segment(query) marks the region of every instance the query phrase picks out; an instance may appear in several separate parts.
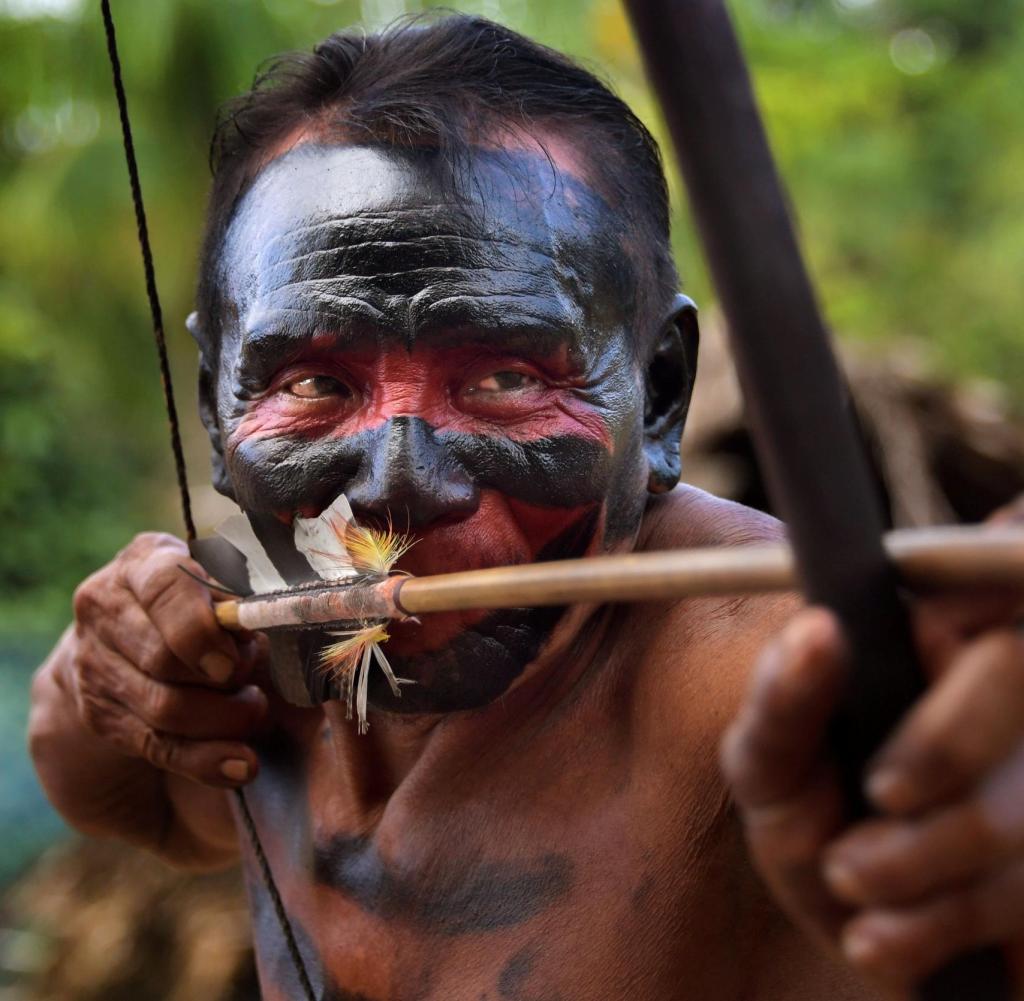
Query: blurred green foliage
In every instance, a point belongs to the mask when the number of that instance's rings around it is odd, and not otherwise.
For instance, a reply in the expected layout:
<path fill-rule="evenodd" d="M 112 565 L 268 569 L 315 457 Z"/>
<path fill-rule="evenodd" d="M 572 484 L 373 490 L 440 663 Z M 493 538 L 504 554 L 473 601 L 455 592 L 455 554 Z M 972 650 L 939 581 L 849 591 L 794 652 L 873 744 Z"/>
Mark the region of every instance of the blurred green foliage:
<path fill-rule="evenodd" d="M 770 128 L 798 213 L 802 233 L 831 321 L 842 334 L 885 343 L 899 337 L 919 341 L 941 371 L 1004 380 L 1016 402 L 1024 401 L 1024 344 L 1016 326 L 1024 308 L 1024 120 L 1024 21 L 1021 0 L 732 0 Z M 96 0 L 0 0 L 0 516 L 5 527 L 0 556 L 0 635 L 52 632 L 66 619 L 71 588 L 143 527 L 177 530 L 179 523 L 130 201 Z M 257 63 L 276 51 L 309 46 L 332 30 L 361 20 L 373 27 L 416 5 L 416 0 L 151 0 L 115 2 L 125 73 L 194 482 L 206 482 L 205 447 L 194 413 L 193 352 L 182 322 L 189 311 L 206 185 L 208 136 L 218 102 L 248 86 Z M 486 14 L 583 59 L 617 87 L 660 136 L 662 129 L 617 0 L 475 0 L 459 8 Z M 712 297 L 675 177 L 676 244 L 688 288 L 704 303 Z"/>

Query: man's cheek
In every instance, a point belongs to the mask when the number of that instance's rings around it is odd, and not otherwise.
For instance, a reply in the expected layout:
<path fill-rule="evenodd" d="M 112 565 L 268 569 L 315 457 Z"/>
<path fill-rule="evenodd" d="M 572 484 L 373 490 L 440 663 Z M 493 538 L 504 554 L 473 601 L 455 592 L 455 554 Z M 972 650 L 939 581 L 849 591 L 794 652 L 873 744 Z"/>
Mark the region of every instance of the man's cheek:
<path fill-rule="evenodd" d="M 517 500 L 533 505 L 554 508 L 576 508 L 602 501 L 611 482 L 614 464 L 609 440 L 571 435 L 539 437 L 528 440 L 513 440 L 503 436 L 475 435 L 441 431 L 437 438 L 482 487 L 489 487 Z"/>
<path fill-rule="evenodd" d="M 300 511 L 311 514 L 318 513 L 332 501 L 345 481 L 351 478 L 359 467 L 363 442 L 351 439 L 298 437 L 291 435 L 252 435 L 248 437 L 235 433 L 229 439 L 225 460 L 239 506 L 250 512 L 276 513 Z"/>
<path fill-rule="evenodd" d="M 505 501 L 512 520 L 528 544 L 527 561 L 568 559 L 599 552 L 603 539 L 604 507 L 596 502 L 575 507 L 545 507 L 528 504 L 506 496 Z"/>
<path fill-rule="evenodd" d="M 608 545 L 634 538 L 639 528 L 648 497 L 647 487 L 648 469 L 643 449 L 642 437 L 639 433 L 622 441 L 616 467 L 608 485 L 606 500 L 605 540 Z"/>
<path fill-rule="evenodd" d="M 572 551 L 542 558 L 566 558 L 592 553 L 632 537 L 638 528 L 647 497 L 645 485 L 646 469 L 640 433 L 630 434 L 623 431 L 614 442 L 607 433 L 592 437 L 573 435 L 542 437 L 529 441 L 514 441 L 504 438 L 477 436 L 442 436 L 448 446 L 473 473 L 476 481 L 505 495 L 528 539 L 541 540 L 534 557 L 552 539 L 564 533 L 595 511 L 601 512 L 595 536 L 584 544 L 572 543 Z"/>

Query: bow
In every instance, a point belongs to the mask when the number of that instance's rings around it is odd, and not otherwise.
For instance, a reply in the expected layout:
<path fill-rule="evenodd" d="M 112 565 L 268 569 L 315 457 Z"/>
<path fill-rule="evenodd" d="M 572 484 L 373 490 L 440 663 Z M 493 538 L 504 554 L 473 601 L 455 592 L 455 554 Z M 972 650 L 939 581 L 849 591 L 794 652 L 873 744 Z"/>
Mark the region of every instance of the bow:
<path fill-rule="evenodd" d="M 853 808 L 863 810 L 859 781 L 864 766 L 923 688 L 924 681 L 913 650 L 907 614 L 897 592 L 898 578 L 882 546 L 883 519 L 856 432 L 844 405 L 845 393 L 801 256 L 739 45 L 723 0 L 625 0 L 652 82 L 661 101 L 725 313 L 754 438 L 772 497 L 787 523 L 807 598 L 833 609 L 845 629 L 855 667 L 834 732 L 835 749 Z M 1011 997 L 1007 970 L 997 950 L 986 950 L 956 961 L 921 987 L 920 996 L 928 1001 L 969 997 L 996 1000 Z"/>

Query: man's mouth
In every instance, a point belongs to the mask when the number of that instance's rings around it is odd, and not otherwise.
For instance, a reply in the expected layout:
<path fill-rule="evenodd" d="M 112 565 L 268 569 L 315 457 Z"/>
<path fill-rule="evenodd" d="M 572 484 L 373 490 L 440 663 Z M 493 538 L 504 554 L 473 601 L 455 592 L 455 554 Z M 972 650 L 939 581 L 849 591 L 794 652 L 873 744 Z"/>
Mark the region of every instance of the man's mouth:
<path fill-rule="evenodd" d="M 457 523 L 427 529 L 399 562 L 398 569 L 416 576 L 422 576 L 583 556 L 598 546 L 600 513 L 596 506 L 580 509 L 528 509 L 492 492 L 484 492 L 479 510 L 471 517 Z M 441 649 L 451 643 L 456 635 L 475 626 L 489 614 L 485 610 L 429 614 L 420 622 L 394 623 L 389 631 L 392 639 L 388 647 L 398 654 L 409 656 Z"/>
<path fill-rule="evenodd" d="M 534 544 L 510 515 L 508 506 L 498 494 L 487 490 L 482 496 L 479 509 L 470 517 L 456 522 L 429 526 L 415 536 L 415 542 L 399 562 L 395 569 L 416 576 L 425 576 L 531 562 L 535 557 Z M 421 622 L 394 622 L 389 630 L 391 639 L 387 648 L 402 656 L 412 656 L 441 649 L 449 645 L 453 638 L 482 620 L 488 613 L 481 611 L 466 611 L 453 613 L 436 613 L 424 617 Z M 401 530 L 401 520 L 393 520 L 393 528 Z"/>
<path fill-rule="evenodd" d="M 591 504 L 575 507 L 542 507 L 525 503 L 491 489 L 481 490 L 479 506 L 470 516 L 452 520 L 439 520 L 414 533 L 406 532 L 407 512 L 395 510 L 385 519 L 355 517 L 360 526 L 407 535 L 412 543 L 393 570 L 419 577 L 581 556 L 593 551 L 600 544 L 600 506 Z M 471 610 L 451 613 L 431 613 L 420 621 L 392 622 L 388 627 L 388 652 L 406 660 L 446 649 L 461 634 L 470 631 L 489 615 L 485 610 Z M 320 514 L 302 507 L 292 514 L 277 518 L 282 522 Z"/>

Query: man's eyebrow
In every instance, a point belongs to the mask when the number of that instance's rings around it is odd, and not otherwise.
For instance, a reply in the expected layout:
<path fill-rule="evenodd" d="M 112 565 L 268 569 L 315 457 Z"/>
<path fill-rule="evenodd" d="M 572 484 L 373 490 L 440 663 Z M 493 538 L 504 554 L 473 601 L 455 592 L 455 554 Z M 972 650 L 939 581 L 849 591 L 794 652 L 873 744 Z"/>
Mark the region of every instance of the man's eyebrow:
<path fill-rule="evenodd" d="M 549 347 L 577 347 L 582 339 L 583 331 L 582 317 L 560 296 L 552 294 L 552 290 L 507 289 L 498 294 L 479 296 L 464 293 L 416 303 L 413 318 L 413 335 L 416 340 L 430 339 L 433 343 L 479 341 L 498 336 L 507 344 L 512 339 L 533 342 L 542 353 Z"/>
<path fill-rule="evenodd" d="M 442 324 L 432 323 L 422 325 L 415 331 L 415 341 L 440 347 L 463 346 L 489 347 L 502 351 L 511 351 L 525 355 L 549 355 L 566 346 L 571 350 L 577 347 L 580 339 L 579 332 L 573 328 L 543 317 L 532 317 L 517 314 L 501 318 L 490 316 L 474 320 L 466 318 L 453 319 Z"/>
<path fill-rule="evenodd" d="M 258 372 L 288 356 L 296 354 L 322 338 L 325 348 L 347 341 L 373 341 L 380 336 L 374 331 L 384 320 L 383 314 L 375 307 L 361 299 L 334 296 L 331 303 L 318 302 L 315 307 L 278 307 L 263 309 L 257 318 L 249 318 L 242 335 L 239 357 L 240 368 Z"/>
<path fill-rule="evenodd" d="M 464 314 L 456 321 L 455 315 L 442 325 L 423 325 L 410 336 L 404 331 L 364 322 L 334 326 L 318 311 L 278 310 L 264 318 L 264 323 L 247 331 L 242 343 L 236 372 L 244 388 L 258 392 L 266 379 L 290 360 L 298 358 L 313 348 L 324 352 L 353 350 L 382 349 L 393 344 L 412 349 L 416 344 L 440 348 L 467 347 L 530 358 L 554 356 L 568 350 L 570 357 L 576 356 L 581 342 L 579 331 L 556 322 L 550 317 L 528 316 L 516 311 L 513 316 L 472 318 Z"/>

